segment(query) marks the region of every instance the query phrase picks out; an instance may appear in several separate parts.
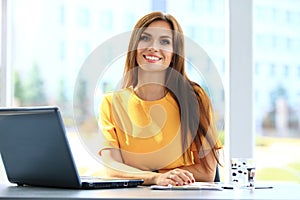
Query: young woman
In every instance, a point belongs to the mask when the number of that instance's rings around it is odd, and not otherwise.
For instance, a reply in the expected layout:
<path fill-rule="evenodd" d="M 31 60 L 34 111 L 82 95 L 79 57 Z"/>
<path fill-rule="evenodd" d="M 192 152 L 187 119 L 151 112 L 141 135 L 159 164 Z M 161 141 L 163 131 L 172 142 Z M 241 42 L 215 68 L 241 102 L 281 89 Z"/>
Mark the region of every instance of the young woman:
<path fill-rule="evenodd" d="M 105 139 L 99 153 L 107 169 L 107 173 L 110 177 L 125 178 L 143 178 L 145 185 L 155 184 L 162 185 L 182 185 L 192 183 L 196 181 L 213 181 L 218 160 L 218 151 L 221 147 L 217 137 L 217 131 L 214 123 L 212 107 L 208 96 L 202 87 L 188 78 L 185 71 L 184 44 L 184 37 L 181 27 L 173 16 L 159 12 L 152 12 L 141 18 L 135 26 L 132 32 L 125 64 L 122 86 L 120 90 L 112 93 L 106 94 L 100 107 L 100 126 Z"/>

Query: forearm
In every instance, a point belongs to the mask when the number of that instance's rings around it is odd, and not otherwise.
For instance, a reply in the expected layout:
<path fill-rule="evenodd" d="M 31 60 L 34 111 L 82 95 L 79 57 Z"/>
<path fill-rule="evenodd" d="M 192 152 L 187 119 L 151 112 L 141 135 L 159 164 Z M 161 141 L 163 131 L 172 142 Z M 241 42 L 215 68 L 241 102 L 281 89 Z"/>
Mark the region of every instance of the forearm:
<path fill-rule="evenodd" d="M 194 158 L 195 157 L 195 164 L 194 164 L 187 166 L 182 166 L 177 168 L 180 169 L 186 170 L 193 174 L 194 177 L 196 181 L 201 182 L 213 182 L 215 177 L 217 162 L 212 152 L 210 153 L 208 153 L 205 158 L 206 160 L 206 165 L 204 164 L 205 162 L 204 160 L 200 160 L 200 159 L 196 157 L 197 156 L 195 152 Z M 164 173 L 170 170 L 159 170 L 159 172 Z"/>
<path fill-rule="evenodd" d="M 182 169 L 186 170 L 190 172 L 194 175 L 195 180 L 199 182 L 213 182 L 214 180 L 216 167 L 212 169 L 205 169 L 207 170 L 202 169 L 202 165 L 200 164 L 192 164 L 194 165 L 180 167 L 180 169 Z"/>
<path fill-rule="evenodd" d="M 149 171 L 144 171 L 127 165 L 116 161 L 113 161 L 109 163 L 109 167 L 107 164 L 106 167 L 106 171 L 108 176 L 118 178 L 138 179 L 143 179 L 144 181 L 144 183 L 142 184 L 147 185 L 156 184 L 156 180 L 159 174 Z"/>
<path fill-rule="evenodd" d="M 178 167 L 178 169 L 181 169 L 186 170 L 192 173 L 194 177 L 197 182 L 213 182 L 214 180 L 215 174 L 215 170 L 212 170 L 208 169 L 207 171 L 199 170 L 200 167 L 201 169 L 201 165 L 199 164 L 192 164 L 194 165 Z M 160 172 L 158 173 L 165 173 L 173 169 L 162 169 L 158 171 Z"/>
<path fill-rule="evenodd" d="M 118 149 L 108 149 L 110 150 L 101 151 L 100 154 L 108 176 L 111 177 L 119 178 L 136 179 L 143 179 L 144 181 L 144 185 L 156 184 L 157 179 L 159 175 L 160 174 L 149 171 L 139 169 L 135 167 L 133 167 L 124 163 L 121 155 Z"/>
<path fill-rule="evenodd" d="M 107 149 L 99 153 L 106 168 L 107 175 L 111 177 L 121 178 L 144 179 L 144 185 L 149 185 L 153 184 L 162 185 L 183 185 L 186 183 L 191 183 L 195 181 L 194 177 L 189 171 L 181 169 L 174 169 L 169 171 L 165 173 L 157 173 L 149 171 L 139 169 L 131 166 L 124 163 L 121 155 L 119 149 Z"/>

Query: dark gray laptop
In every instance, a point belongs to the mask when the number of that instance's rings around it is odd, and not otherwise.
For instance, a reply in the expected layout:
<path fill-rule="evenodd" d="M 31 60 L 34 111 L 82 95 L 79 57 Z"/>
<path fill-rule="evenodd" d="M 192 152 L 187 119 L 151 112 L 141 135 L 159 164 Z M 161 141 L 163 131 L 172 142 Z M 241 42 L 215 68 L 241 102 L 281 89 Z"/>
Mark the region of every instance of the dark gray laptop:
<path fill-rule="evenodd" d="M 65 128 L 58 107 L 20 107 L 18 108 L 0 108 L 0 151 L 8 179 L 11 183 L 15 183 L 19 185 L 24 185 L 67 188 L 82 188 L 89 189 L 106 188 L 135 187 L 142 184 L 144 180 L 138 179 L 105 179 L 85 177 L 83 178 L 79 176 L 77 170 L 72 154 L 67 138 Z"/>

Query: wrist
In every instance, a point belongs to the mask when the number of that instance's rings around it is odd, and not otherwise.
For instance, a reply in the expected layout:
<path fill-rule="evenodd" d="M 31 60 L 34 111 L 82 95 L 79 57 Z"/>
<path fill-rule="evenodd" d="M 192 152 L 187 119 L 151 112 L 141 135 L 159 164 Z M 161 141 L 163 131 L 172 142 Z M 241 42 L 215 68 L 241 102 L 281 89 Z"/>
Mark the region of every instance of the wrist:
<path fill-rule="evenodd" d="M 162 175 L 158 172 L 155 172 L 159 170 L 156 170 L 154 171 L 153 169 L 152 174 L 152 181 L 151 179 L 152 184 L 158 184 L 158 182 L 160 178 L 158 178 Z"/>

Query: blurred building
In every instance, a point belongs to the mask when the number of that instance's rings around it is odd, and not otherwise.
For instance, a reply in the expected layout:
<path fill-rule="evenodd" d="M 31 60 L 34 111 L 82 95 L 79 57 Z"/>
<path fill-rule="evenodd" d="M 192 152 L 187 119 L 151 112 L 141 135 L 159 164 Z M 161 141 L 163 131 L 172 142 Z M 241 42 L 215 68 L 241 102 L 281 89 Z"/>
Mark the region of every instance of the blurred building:
<path fill-rule="evenodd" d="M 199 44 L 208 54 L 224 80 L 225 64 L 225 0 L 191 0 L 187 1 L 161 0 L 98 1 L 64 0 L 49 1 L 45 0 L 14 0 L 12 4 L 13 23 L 12 32 L 11 62 L 15 70 L 19 70 L 24 77 L 29 69 L 35 63 L 40 66 L 50 100 L 57 91 L 58 80 L 65 80 L 67 87 L 67 93 L 70 100 L 72 96 L 72 91 L 78 71 L 88 55 L 104 41 L 117 34 L 131 30 L 137 19 L 152 10 L 161 10 L 175 16 L 182 25 L 185 35 Z M 276 128 L 276 117 L 278 101 L 283 101 L 288 111 L 287 128 L 299 128 L 300 102 L 300 1 L 294 0 L 262 0 L 253 0 L 253 35 L 255 120 L 258 132 L 262 128 Z M 123 66 L 116 68 L 114 73 L 116 78 L 109 79 L 114 85 L 117 80 Z M 110 87 L 107 81 L 105 87 Z"/>

